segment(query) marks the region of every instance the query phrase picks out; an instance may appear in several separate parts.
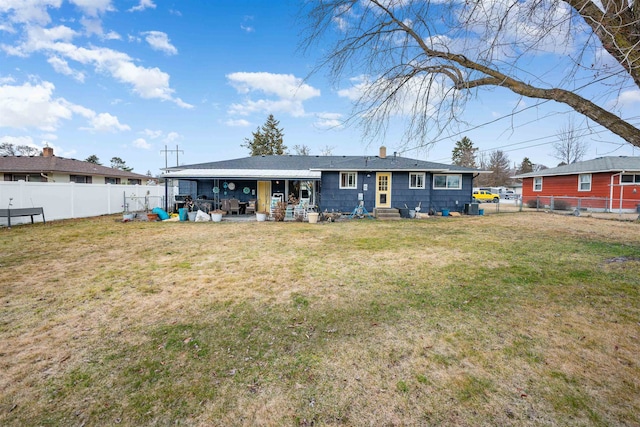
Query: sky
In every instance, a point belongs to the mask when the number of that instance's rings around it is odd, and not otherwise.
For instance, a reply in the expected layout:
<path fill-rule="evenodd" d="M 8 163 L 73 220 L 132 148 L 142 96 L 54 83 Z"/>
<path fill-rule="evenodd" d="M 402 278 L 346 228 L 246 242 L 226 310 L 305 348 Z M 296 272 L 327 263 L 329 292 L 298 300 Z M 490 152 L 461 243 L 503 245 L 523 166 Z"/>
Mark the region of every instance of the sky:
<path fill-rule="evenodd" d="M 537 104 L 536 100 L 523 100 L 503 89 L 477 95 L 468 105 L 463 117 L 467 124 L 449 131 L 447 137 L 436 137 L 430 149 L 406 149 L 395 131 L 376 141 L 364 139 L 359 128 L 343 124 L 352 112 L 352 92 L 358 80 L 346 78 L 337 88 L 323 72 L 310 75 L 323 51 L 303 53 L 300 49 L 302 25 L 299 20 L 299 1 L 227 0 L 0 0 L 0 142 L 37 147 L 52 146 L 56 155 L 83 160 L 94 154 L 107 167 L 112 157 L 121 157 L 136 173 L 157 175 L 163 167 L 247 157 L 250 151 L 241 145 L 273 114 L 284 133 L 284 142 L 292 154 L 295 145 L 308 147 L 311 154 L 356 155 L 376 155 L 382 143 L 390 154 L 398 150 L 403 156 L 449 164 L 454 143 L 466 135 L 484 154 L 500 148 L 515 165 L 527 156 L 533 163 L 556 166 L 552 145 L 558 131 L 573 115 L 568 108 L 552 103 Z M 586 159 L 608 155 L 640 155 L 640 151 L 611 133 L 593 126 Z M 625 90 L 627 111 L 640 111 L 640 93 Z M 513 109 L 524 111 L 512 117 Z M 586 126 L 578 115 L 577 124 Z"/>

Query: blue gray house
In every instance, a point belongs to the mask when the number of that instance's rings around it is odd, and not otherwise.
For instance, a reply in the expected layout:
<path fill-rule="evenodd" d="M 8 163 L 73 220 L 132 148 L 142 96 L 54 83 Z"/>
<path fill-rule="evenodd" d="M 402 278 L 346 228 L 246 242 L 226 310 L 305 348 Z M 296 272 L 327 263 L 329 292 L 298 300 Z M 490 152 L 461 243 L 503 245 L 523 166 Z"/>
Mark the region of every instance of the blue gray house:
<path fill-rule="evenodd" d="M 387 156 L 385 147 L 381 147 L 379 156 L 303 156 L 297 155 L 259 156 L 167 168 L 161 177 L 179 179 L 179 194 L 202 200 L 210 200 L 216 206 L 220 200 L 235 198 L 243 202 L 257 199 L 257 210 L 268 211 L 274 197 L 286 201 L 290 196 L 306 200 L 319 211 L 350 213 L 362 202 L 366 210 L 372 214 L 387 209 L 414 208 L 419 205 L 422 211 L 462 211 L 465 205 L 472 202 L 473 177 L 486 171 L 413 159 L 395 155 Z"/>

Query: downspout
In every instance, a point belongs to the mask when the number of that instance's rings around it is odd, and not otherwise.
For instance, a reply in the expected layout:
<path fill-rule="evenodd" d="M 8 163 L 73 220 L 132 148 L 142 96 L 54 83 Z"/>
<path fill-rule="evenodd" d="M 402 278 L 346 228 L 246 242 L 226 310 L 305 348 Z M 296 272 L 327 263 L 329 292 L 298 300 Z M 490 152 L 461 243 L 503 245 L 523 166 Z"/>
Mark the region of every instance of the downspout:
<path fill-rule="evenodd" d="M 609 212 L 613 212 L 613 187 L 615 186 L 613 183 L 613 177 L 617 175 L 618 177 L 618 182 L 620 189 L 620 209 L 622 209 L 622 174 L 626 172 L 624 171 L 620 171 L 622 172 L 614 173 L 611 177 L 611 184 L 609 184 L 610 189 L 609 190 Z"/>

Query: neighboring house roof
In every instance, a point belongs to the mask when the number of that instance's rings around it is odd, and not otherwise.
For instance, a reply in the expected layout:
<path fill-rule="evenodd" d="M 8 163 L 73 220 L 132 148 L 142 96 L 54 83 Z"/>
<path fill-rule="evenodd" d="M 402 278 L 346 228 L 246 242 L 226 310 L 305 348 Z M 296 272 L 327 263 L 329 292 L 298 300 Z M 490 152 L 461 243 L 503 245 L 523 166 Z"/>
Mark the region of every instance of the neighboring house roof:
<path fill-rule="evenodd" d="M 0 173 L 60 173 L 78 175 L 96 175 L 108 177 L 132 179 L 148 179 L 148 176 L 113 168 L 103 166 L 88 162 L 55 156 L 0 156 Z"/>
<path fill-rule="evenodd" d="M 265 178 L 320 179 L 322 171 L 426 171 L 446 173 L 488 173 L 486 171 L 395 156 L 382 157 L 376 156 L 328 156 L 274 155 L 272 156 L 255 156 L 236 159 L 167 168 L 162 176 L 172 178 Z"/>
<path fill-rule="evenodd" d="M 512 177 L 520 179 L 523 178 L 564 175 L 572 175 L 590 173 L 598 173 L 609 172 L 613 173 L 628 172 L 640 172 L 640 157 L 634 157 L 626 156 L 612 157 L 602 157 L 590 160 L 578 162 L 571 164 L 518 175 Z"/>

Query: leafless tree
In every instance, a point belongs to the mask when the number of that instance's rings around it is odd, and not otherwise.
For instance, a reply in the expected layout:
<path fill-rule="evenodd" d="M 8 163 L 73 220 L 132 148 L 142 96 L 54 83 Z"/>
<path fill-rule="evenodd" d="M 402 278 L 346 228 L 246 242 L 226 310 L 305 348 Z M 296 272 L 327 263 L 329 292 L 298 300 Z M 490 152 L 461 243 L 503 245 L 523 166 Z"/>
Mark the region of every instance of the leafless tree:
<path fill-rule="evenodd" d="M 307 32 L 302 45 L 303 49 L 316 49 L 325 38 L 335 44 L 328 48 L 316 71 L 327 69 L 337 84 L 342 78 L 359 79 L 359 94 L 353 96 L 355 106 L 350 120 L 363 126 L 364 137 L 383 136 L 393 118 L 402 114 L 407 117 L 405 143 L 425 145 L 459 118 L 465 103 L 482 89 L 505 88 L 523 97 L 555 101 L 566 105 L 634 145 L 640 147 L 640 129 L 624 117 L 624 104 L 618 104 L 619 111 L 612 111 L 608 104 L 625 91 L 640 89 L 640 6 L 636 0 L 534 0 L 530 1 L 512 0 L 493 1 L 485 0 L 453 1 L 429 0 L 309 0 L 303 10 Z"/>
<path fill-rule="evenodd" d="M 566 125 L 561 128 L 556 134 L 559 141 L 553 144 L 554 153 L 553 156 L 565 164 L 570 164 L 582 160 L 586 153 L 589 146 L 583 139 L 584 135 L 584 131 L 578 130 L 572 121 L 568 121 Z"/>
<path fill-rule="evenodd" d="M 15 144 L 5 142 L 0 144 L 0 155 L 13 156 L 37 156 L 41 154 L 41 149 L 27 145 L 13 145 Z"/>

